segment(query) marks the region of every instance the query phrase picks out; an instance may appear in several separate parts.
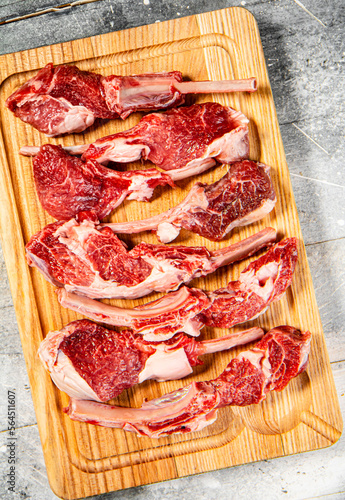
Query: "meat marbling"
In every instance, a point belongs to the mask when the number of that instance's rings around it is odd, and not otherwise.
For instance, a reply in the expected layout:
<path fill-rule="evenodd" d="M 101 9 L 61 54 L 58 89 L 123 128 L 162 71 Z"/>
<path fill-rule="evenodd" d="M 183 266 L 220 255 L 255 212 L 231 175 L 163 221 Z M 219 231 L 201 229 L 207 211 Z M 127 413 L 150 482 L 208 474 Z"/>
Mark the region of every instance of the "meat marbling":
<path fill-rule="evenodd" d="M 149 160 L 163 170 L 167 170 L 174 180 L 179 180 L 205 171 L 212 167 L 218 162 L 227 163 L 249 158 L 248 120 L 242 113 L 229 107 L 225 107 L 217 103 L 207 102 L 177 109 L 169 110 L 164 113 L 154 113 L 143 117 L 136 126 L 126 131 L 104 137 L 88 145 L 65 147 L 66 151 L 72 154 L 83 154 L 82 159 L 87 160 L 95 160 L 100 163 L 107 164 L 110 160 L 119 163 L 126 163 L 143 159 Z M 40 148 L 32 146 L 25 146 L 20 149 L 21 154 L 28 156 L 34 156 L 38 154 Z"/>
<path fill-rule="evenodd" d="M 69 220 L 80 212 L 93 210 L 99 219 L 103 218 L 120 205 L 126 198 L 130 200 L 147 201 L 152 197 L 155 187 L 168 184 L 174 186 L 171 176 L 160 172 L 155 169 L 136 170 L 121 172 L 107 168 L 92 160 L 84 161 L 70 155 L 60 146 L 46 144 L 41 147 L 33 162 L 33 168 L 36 190 L 40 201 L 44 209 L 53 217 L 59 220 Z"/>
<path fill-rule="evenodd" d="M 94 298 L 135 298 L 147 295 L 153 291 L 161 292 L 177 289 L 180 284 L 189 282 L 193 278 L 206 275 L 223 266 L 249 255 L 268 243 L 275 239 L 275 230 L 268 230 L 262 239 L 262 233 L 249 238 L 243 242 L 212 252 L 203 247 L 170 246 L 141 243 L 128 252 L 124 244 L 108 227 L 98 228 L 98 221 L 91 212 L 79 213 L 78 218 L 65 222 L 61 221 L 50 224 L 33 236 L 25 247 L 28 264 L 37 267 L 47 280 L 57 286 L 64 287 L 68 291 L 74 292 Z"/>
<path fill-rule="evenodd" d="M 70 148 L 71 152 L 77 153 L 83 153 L 82 159 L 92 159 L 104 164 L 109 161 L 124 162 L 136 161 L 142 158 L 149 160 L 164 171 L 178 170 L 175 180 L 189 176 L 191 172 L 202 172 L 212 167 L 218 162 L 227 163 L 247 158 L 249 154 L 248 119 L 240 112 L 213 102 L 209 102 L 170 110 L 163 113 L 154 113 L 144 116 L 137 125 L 126 131 L 117 133 L 100 139 L 89 145 Z"/>
<path fill-rule="evenodd" d="M 217 409 L 227 406 L 243 406 L 260 403 L 266 396 L 269 391 L 282 391 L 291 379 L 297 376 L 306 368 L 310 347 L 311 334 L 307 331 L 303 332 L 286 325 L 271 329 L 252 349 L 242 352 L 229 363 L 223 372 L 215 379 L 203 382 L 194 382 L 180 389 L 149 401 L 145 401 L 140 408 L 133 408 L 114 406 L 92 401 L 71 399 L 69 407 L 64 410 L 73 420 L 122 429 L 153 438 L 157 438 L 175 433 L 186 433 L 200 430 L 217 420 Z"/>
<path fill-rule="evenodd" d="M 22 86 L 6 100 L 7 107 L 19 118 L 49 136 L 53 136 L 73 132 L 80 132 L 91 126 L 97 117 L 109 119 L 118 117 L 117 113 L 108 108 L 101 85 L 101 75 L 80 70 L 74 66 L 63 65 L 55 67 L 51 64 L 48 64 Z"/>
<path fill-rule="evenodd" d="M 197 336 L 204 325 L 215 327 L 231 328 L 235 325 L 254 319 L 265 311 L 270 304 L 279 300 L 291 283 L 297 259 L 297 240 L 293 238 L 288 238 L 279 242 L 260 257 L 249 264 L 236 281 L 229 282 L 227 287 L 211 292 L 183 287 L 177 292 L 169 293 L 162 298 L 131 310 L 116 307 L 72 293 L 67 292 L 63 289 L 58 291 L 59 300 L 62 305 L 95 320 L 117 326 L 131 326 L 147 340 L 159 340 L 168 339 L 178 332 L 185 332 L 191 335 Z"/>
<path fill-rule="evenodd" d="M 103 77 L 99 74 L 80 70 L 76 66 L 66 65 L 54 66 L 50 63 L 43 68 L 32 78 L 25 83 L 6 100 L 7 107 L 19 118 L 49 136 L 53 136 L 85 130 L 93 124 L 96 118 L 110 119 L 120 117 L 124 119 L 132 112 L 140 110 L 164 109 L 184 104 L 184 93 L 199 93 L 245 91 L 252 92 L 256 90 L 256 78 L 246 80 L 217 82 L 182 82 L 182 74 L 178 71 L 166 72 L 129 76 L 113 76 Z"/>
<path fill-rule="evenodd" d="M 97 401 L 107 401 L 116 397 L 123 391 L 134 385 L 149 379 L 160 381 L 179 379 L 192 373 L 192 367 L 202 363 L 199 356 L 224 350 L 256 340 L 263 336 L 263 329 L 255 327 L 212 340 L 199 341 L 181 334 L 166 342 L 148 342 L 132 330 L 126 330 L 119 332 L 107 329 L 88 320 L 77 320 L 65 326 L 62 330 L 50 332 L 42 342 L 38 352 L 42 362 L 49 371 L 52 379 L 58 387 L 72 397 L 79 399 L 91 399 Z"/>
<path fill-rule="evenodd" d="M 177 237 L 181 228 L 191 231 L 212 240 L 220 241 L 235 227 L 247 225 L 261 219 L 275 207 L 276 197 L 269 173 L 270 169 L 267 165 L 249 160 L 243 160 L 229 165 L 227 173 L 218 181 L 209 185 L 198 182 L 192 188 L 187 196 L 181 203 L 165 212 L 147 219 L 118 223 L 106 223 L 116 233 L 137 233 L 150 230 L 155 230 L 160 241 L 164 243 L 168 243 Z"/>

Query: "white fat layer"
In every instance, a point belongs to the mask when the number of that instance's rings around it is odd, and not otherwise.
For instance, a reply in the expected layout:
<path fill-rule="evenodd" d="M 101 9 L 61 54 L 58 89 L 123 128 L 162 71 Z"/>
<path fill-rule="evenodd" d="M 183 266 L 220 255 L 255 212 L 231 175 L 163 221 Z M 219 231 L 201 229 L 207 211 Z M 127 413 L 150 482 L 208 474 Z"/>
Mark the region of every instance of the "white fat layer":
<path fill-rule="evenodd" d="M 55 286 L 61 286 L 61 283 L 60 283 L 51 276 L 47 263 L 42 259 L 38 257 L 34 254 L 26 250 L 26 255 L 27 261 L 30 266 L 34 266 L 38 268 L 48 282 L 49 282 Z"/>
<path fill-rule="evenodd" d="M 151 432 L 147 427 L 147 423 L 162 422 L 166 420 L 173 420 L 175 416 L 180 414 L 188 405 L 195 394 L 194 384 L 192 384 L 176 392 L 178 397 L 173 398 L 173 393 L 166 395 L 166 404 L 164 397 L 158 399 L 158 405 L 154 404 L 155 400 L 144 403 L 141 408 L 131 408 L 119 407 L 96 403 L 91 401 L 71 400 L 69 410 L 70 419 L 86 422 L 96 422 L 101 426 L 117 428 L 132 432 L 142 431 L 149 436 L 155 438 L 166 435 L 164 434 L 170 430 L 169 422 L 160 432 Z M 215 422 L 217 418 L 217 409 L 210 409 L 209 413 L 202 415 L 197 415 L 187 423 L 191 431 L 199 431 Z"/>
<path fill-rule="evenodd" d="M 196 337 L 200 335 L 200 331 L 204 325 L 199 321 L 193 318 L 191 318 L 182 323 L 176 326 L 174 325 L 171 326 L 171 330 L 167 333 L 161 333 L 159 334 L 155 333 L 155 326 L 149 326 L 142 329 L 136 333 L 142 334 L 145 341 L 154 342 L 158 342 L 170 339 L 171 338 L 178 333 L 183 332 L 191 336 Z"/>
<path fill-rule="evenodd" d="M 171 351 L 165 351 L 163 345 L 158 345 L 155 353 L 147 359 L 145 366 L 139 375 L 139 384 L 145 380 L 152 379 L 159 381 L 173 380 L 182 378 L 193 372 L 184 349 L 182 348 Z"/>
<path fill-rule="evenodd" d="M 83 131 L 94 123 L 95 117 L 93 113 L 83 106 L 74 106 L 65 114 L 64 119 L 58 126 L 54 126 L 50 131 L 49 135 L 54 136 L 72 132 L 75 133 L 81 132 Z"/>
<path fill-rule="evenodd" d="M 169 260 L 163 260 L 158 262 L 156 258 L 147 255 L 142 258 L 152 266 L 152 271 L 148 277 L 139 284 L 129 287 L 122 285 L 118 285 L 116 282 L 106 281 L 99 276 L 99 272 L 94 271 L 94 279 L 91 285 L 83 286 L 68 284 L 65 285 L 65 290 L 69 292 L 77 292 L 92 298 L 135 298 L 144 296 L 154 291 L 162 292 L 174 290 L 182 283 L 188 283 L 192 278 L 204 275 L 212 271 L 214 267 L 212 263 L 205 257 L 200 271 L 195 272 L 191 275 L 187 270 L 179 269 Z M 92 222 L 86 221 L 78 225 L 76 221 L 72 219 L 57 229 L 54 235 L 62 243 L 87 265 L 90 266 L 90 262 L 88 256 L 83 247 L 84 240 L 89 237 L 92 232 L 97 232 Z M 194 256 L 188 256 L 185 260 L 193 260 Z"/>
<path fill-rule="evenodd" d="M 101 401 L 96 394 L 83 378 L 76 371 L 68 357 L 61 351 L 58 352 L 57 360 L 50 372 L 51 377 L 53 381 L 58 388 L 66 393 L 71 397 L 78 399 L 86 399 L 100 402 Z"/>
<path fill-rule="evenodd" d="M 215 157 L 220 162 L 228 163 L 233 161 L 237 161 L 248 157 L 249 153 L 248 140 L 248 130 L 246 125 L 231 131 L 213 142 L 209 147 L 209 155 Z"/>
<path fill-rule="evenodd" d="M 188 162 L 185 166 L 175 170 L 171 169 L 166 169 L 169 174 L 175 182 L 176 181 L 181 180 L 201 173 L 209 169 L 215 165 L 216 161 L 212 158 L 206 157 L 202 157 Z"/>
<path fill-rule="evenodd" d="M 302 349 L 300 354 L 301 358 L 299 365 L 299 369 L 300 369 L 307 363 L 309 355 L 310 349 L 310 339 L 309 342 L 305 343 Z"/>
<path fill-rule="evenodd" d="M 200 331 L 204 326 L 204 324 L 200 321 L 192 317 L 186 322 L 181 330 L 182 331 L 187 334 L 191 336 L 196 337 L 200 335 Z"/>
<path fill-rule="evenodd" d="M 178 235 L 180 231 L 180 225 L 179 221 L 183 218 L 185 211 L 189 213 L 200 209 L 207 210 L 209 202 L 205 194 L 204 188 L 196 184 L 192 188 L 186 198 L 177 206 L 166 213 L 166 217 L 157 227 L 157 235 L 160 241 L 164 243 L 167 243 L 175 239 Z"/>
<path fill-rule="evenodd" d="M 103 142 L 99 144 L 94 143 L 95 148 L 99 147 L 103 149 L 103 148 L 108 146 L 108 148 L 103 155 L 95 159 L 102 164 L 105 161 L 125 162 L 125 163 L 139 160 L 141 157 L 146 158 L 150 151 L 149 147 L 143 144 L 128 144 L 126 137 L 120 137 L 108 142 L 110 143 Z"/>
<path fill-rule="evenodd" d="M 173 418 L 186 408 L 187 408 L 193 398 L 198 392 L 194 383 L 183 388 L 156 399 L 143 403 L 141 408 L 120 407 L 97 403 L 87 400 L 80 400 L 72 399 L 70 403 L 70 417 L 82 421 L 96 421 L 101 425 L 111 427 L 122 427 L 125 423 L 129 422 L 133 424 L 145 422 L 158 422 L 168 418 Z"/>
<path fill-rule="evenodd" d="M 48 95 L 40 95 L 23 100 L 20 104 L 21 106 L 27 102 L 33 101 L 38 105 L 47 101 L 54 101 L 64 105 L 64 111 L 60 110 L 61 117 L 63 117 L 59 123 L 53 123 L 49 125 L 46 135 L 49 136 L 54 136 L 66 133 L 76 132 L 80 132 L 91 126 L 94 122 L 95 118 L 94 114 L 84 106 L 73 106 L 70 102 L 63 98 L 55 98 Z"/>
<path fill-rule="evenodd" d="M 276 203 L 276 198 L 273 200 L 269 199 L 264 202 L 260 207 L 241 218 L 239 218 L 230 223 L 226 230 L 225 234 L 229 233 L 233 229 L 236 227 L 239 227 L 251 224 L 262 219 L 266 215 L 271 212 L 274 207 Z"/>
<path fill-rule="evenodd" d="M 279 269 L 278 263 L 273 261 L 263 266 L 256 272 L 252 269 L 246 272 L 241 274 L 240 280 L 242 284 L 246 289 L 250 289 L 251 292 L 253 292 L 260 297 L 267 303 L 270 299 L 274 290 L 274 282 L 277 276 Z"/>
<path fill-rule="evenodd" d="M 243 352 L 236 358 L 239 360 L 247 359 L 255 368 L 262 371 L 267 381 L 271 378 L 271 366 L 269 362 L 269 359 L 265 356 L 263 351 L 253 349 L 253 350 Z"/>
<path fill-rule="evenodd" d="M 151 198 L 153 193 L 154 189 L 149 187 L 147 181 L 147 177 L 143 175 L 137 175 L 132 178 L 130 186 L 128 187 L 128 191 L 132 191 L 130 195 L 128 196 L 128 200 L 144 201 Z"/>
<path fill-rule="evenodd" d="M 174 240 L 179 234 L 180 230 L 180 226 L 167 222 L 162 222 L 162 223 L 158 225 L 157 232 L 157 236 L 159 240 L 163 243 L 168 243 Z"/>

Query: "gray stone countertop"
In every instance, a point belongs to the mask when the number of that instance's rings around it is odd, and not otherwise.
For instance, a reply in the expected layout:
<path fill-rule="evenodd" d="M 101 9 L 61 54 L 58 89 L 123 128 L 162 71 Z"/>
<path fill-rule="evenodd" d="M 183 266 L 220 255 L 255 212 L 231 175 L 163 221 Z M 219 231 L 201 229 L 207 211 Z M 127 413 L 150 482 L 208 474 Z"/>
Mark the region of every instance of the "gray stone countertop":
<path fill-rule="evenodd" d="M 0 54 L 9 53 L 27 49 L 233 6 L 244 6 L 255 16 L 259 27 L 301 224 L 330 358 L 343 415 L 345 419 L 345 239 L 344 166 L 345 162 L 344 125 L 345 3 L 341 0 L 251 0 L 236 2 L 221 0 L 131 0 L 85 0 L 70 3 L 56 0 L 0 0 Z M 328 499 L 336 500 L 345 499 L 345 436 L 335 444 L 326 449 L 246 465 L 93 497 L 99 499 L 204 499 Z M 3 479 L 0 484 L 0 498 L 51 500 L 57 498 L 51 491 L 48 483 L 21 345 L 3 257 L 0 252 L 0 468 Z M 16 493 L 9 492 L 5 486 L 7 467 L 6 434 L 7 390 L 15 387 L 17 395 L 17 464 Z"/>

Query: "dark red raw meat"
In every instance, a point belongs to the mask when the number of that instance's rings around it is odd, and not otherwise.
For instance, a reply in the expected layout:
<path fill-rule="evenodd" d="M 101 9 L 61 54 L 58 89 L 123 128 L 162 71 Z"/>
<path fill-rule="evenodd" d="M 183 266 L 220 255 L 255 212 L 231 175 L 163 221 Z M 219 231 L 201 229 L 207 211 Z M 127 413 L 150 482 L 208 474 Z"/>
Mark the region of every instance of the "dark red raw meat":
<path fill-rule="evenodd" d="M 274 390 L 281 391 L 290 381 L 304 370 L 307 364 L 310 347 L 311 334 L 307 331 L 303 332 L 289 326 L 281 326 L 271 330 L 251 349 L 241 353 L 229 363 L 224 372 L 215 379 L 205 382 L 195 382 L 178 390 L 149 401 L 145 401 L 140 408 L 133 408 L 113 406 L 91 401 L 71 399 L 69 407 L 64 410 L 71 419 L 103 426 L 119 428 L 153 438 L 157 438 L 175 433 L 183 433 L 198 431 L 211 424 L 217 419 L 217 409 L 227 406 L 243 406 L 260 403 L 266 396 L 268 392 Z"/>
<path fill-rule="evenodd" d="M 141 158 L 149 160 L 164 171 L 176 170 L 195 169 L 198 165 L 199 171 L 203 171 L 215 165 L 217 161 L 227 163 L 249 157 L 248 120 L 242 113 L 214 102 L 208 102 L 170 110 L 163 113 L 153 113 L 143 117 L 138 124 L 129 130 L 121 132 L 102 138 L 87 146 L 77 146 L 69 149 L 75 153 L 83 152 L 83 159 L 93 159 L 103 164 L 109 161 L 122 162 L 136 161 Z"/>
<path fill-rule="evenodd" d="M 91 126 L 96 118 L 115 118 L 119 115 L 108 108 L 101 85 L 101 75 L 81 70 L 74 66 L 63 65 L 54 67 L 53 64 L 48 64 L 6 100 L 7 107 L 19 118 L 23 121 L 30 124 L 42 132 L 50 136 L 58 135 L 71 132 L 80 132 Z"/>
<path fill-rule="evenodd" d="M 119 172 L 105 167 L 94 161 L 90 160 L 85 162 L 78 158 L 70 155 L 60 146 L 46 144 L 41 147 L 33 162 L 33 168 L 36 190 L 43 208 L 53 217 L 59 220 L 68 220 L 75 216 L 82 211 L 94 211 L 98 218 L 102 219 L 123 202 L 126 198 L 141 201 L 146 201 L 151 198 L 154 190 L 158 185 L 174 185 L 170 176 L 155 169 L 136 170 L 123 172 Z"/>
<path fill-rule="evenodd" d="M 193 366 L 200 364 L 199 356 L 227 349 L 262 338 L 264 332 L 260 327 L 228 335 L 217 339 L 199 342 L 185 335 L 181 334 L 166 342 L 146 342 L 141 335 L 129 330 L 118 332 L 105 328 L 87 320 L 79 320 L 70 323 L 61 330 L 50 332 L 42 342 L 38 352 L 42 361 L 51 374 L 52 378 L 58 387 L 72 397 L 80 399 L 92 399 L 98 401 L 108 401 L 135 384 L 151 378 L 160 381 L 181 378 L 190 374 Z"/>
<path fill-rule="evenodd" d="M 27 260 L 29 264 L 38 268 L 48 281 L 57 286 L 64 286 L 66 290 L 95 298 L 137 298 L 155 291 L 161 292 L 177 289 L 180 284 L 189 282 L 193 278 L 206 275 L 225 265 L 252 254 L 257 248 L 258 241 L 255 236 L 247 241 L 212 252 L 203 247 L 171 246 L 141 243 L 129 251 L 113 232 L 107 227 L 98 228 L 98 222 L 93 213 L 86 212 L 78 214 L 78 220 L 72 219 L 67 222 L 60 221 L 47 226 L 31 238 L 26 247 Z M 259 241 L 262 246 L 262 240 L 259 234 Z M 268 239 L 272 242 L 272 233 Z"/>
<path fill-rule="evenodd" d="M 117 233 L 137 233 L 149 230 L 156 230 L 160 241 L 167 243 L 176 238 L 181 228 L 197 233 L 211 240 L 220 241 L 235 227 L 246 225 L 254 222 L 264 217 L 275 207 L 276 197 L 269 173 L 270 168 L 266 165 L 249 160 L 243 160 L 229 165 L 227 173 L 218 181 L 209 185 L 200 182 L 195 184 L 185 199 L 175 207 L 165 212 L 147 219 L 120 223 L 110 223 L 106 225 Z"/>
<path fill-rule="evenodd" d="M 251 320 L 264 313 L 270 304 L 279 300 L 290 285 L 292 281 L 297 259 L 297 240 L 293 238 L 288 238 L 278 243 L 263 255 L 251 263 L 240 275 L 237 281 L 230 282 L 226 288 L 196 293 L 198 289 L 191 289 L 189 295 L 186 287 L 182 287 L 178 292 L 168 293 L 165 297 L 130 310 L 116 307 L 72 293 L 62 290 L 58 292 L 59 300 L 62 305 L 95 320 L 115 326 L 129 326 L 149 340 L 170 338 L 176 333 L 182 331 L 191 335 L 197 336 L 204 325 L 215 327 L 231 328 L 235 325 Z"/>
<path fill-rule="evenodd" d="M 205 312 L 200 313 L 199 319 L 206 325 L 228 328 L 234 325 L 253 319 L 263 312 L 271 302 L 279 300 L 291 283 L 298 257 L 297 238 L 287 238 L 279 242 L 263 255 L 254 261 L 241 273 L 239 280 L 231 282 L 226 287 L 207 294 L 212 304 Z"/>
<path fill-rule="evenodd" d="M 18 117 L 47 135 L 54 136 L 74 132 L 80 132 L 91 126 L 97 118 L 126 118 L 130 113 L 140 110 L 164 109 L 184 104 L 184 93 L 201 93 L 245 91 L 252 92 L 256 90 L 256 79 L 215 82 L 210 81 L 198 82 L 182 82 L 182 74 L 178 71 L 166 72 L 129 76 L 113 76 L 103 77 L 98 74 L 80 70 L 76 66 L 68 65 L 54 66 L 50 63 L 40 70 L 35 76 L 25 83 L 6 100 L 7 107 Z"/>

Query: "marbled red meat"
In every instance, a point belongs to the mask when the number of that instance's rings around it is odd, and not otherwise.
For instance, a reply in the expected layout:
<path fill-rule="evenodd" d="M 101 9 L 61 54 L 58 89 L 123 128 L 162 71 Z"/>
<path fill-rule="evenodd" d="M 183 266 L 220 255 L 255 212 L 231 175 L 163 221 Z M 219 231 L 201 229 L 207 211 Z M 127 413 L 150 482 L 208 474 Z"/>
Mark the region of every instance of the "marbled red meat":
<path fill-rule="evenodd" d="M 290 381 L 304 370 L 307 364 L 310 347 L 311 334 L 307 331 L 303 332 L 289 326 L 281 326 L 271 330 L 251 349 L 241 353 L 229 363 L 224 372 L 215 379 L 205 382 L 195 382 L 183 388 L 150 401 L 145 401 L 140 408 L 117 407 L 89 401 L 72 399 L 65 411 L 73 420 L 92 423 L 98 425 L 118 428 L 155 438 L 176 433 L 185 433 L 200 430 L 216 421 L 218 409 L 227 406 L 243 406 L 260 403 L 266 396 L 268 392 L 274 390 L 281 391 Z"/>
<path fill-rule="evenodd" d="M 271 302 L 279 300 L 291 282 L 298 257 L 297 238 L 288 238 L 279 242 L 263 255 L 251 263 L 241 274 L 238 280 L 231 282 L 224 288 L 207 293 L 212 305 L 204 312 L 200 313 L 199 319 L 206 325 L 229 328 L 233 325 L 255 318 L 265 310 Z"/>
<path fill-rule="evenodd" d="M 146 342 L 141 335 L 129 330 L 118 332 L 105 328 L 87 320 L 80 320 L 70 323 L 61 330 L 50 332 L 42 342 L 38 352 L 42 361 L 51 374 L 52 379 L 59 388 L 71 396 L 80 399 L 93 399 L 97 401 L 106 401 L 115 397 L 128 388 L 150 378 L 160 381 L 181 378 L 190 374 L 193 366 L 200 364 L 199 356 L 227 349 L 259 339 L 263 334 L 262 329 L 256 327 L 212 340 L 197 342 L 186 335 L 180 334 L 165 342 Z"/>
<path fill-rule="evenodd" d="M 197 289 L 191 289 L 189 295 L 185 286 L 177 292 L 170 293 L 157 301 L 150 302 L 141 307 L 130 310 L 116 307 L 61 290 L 58 294 L 60 303 L 65 307 L 72 309 L 92 319 L 116 326 L 129 326 L 136 329 L 146 339 L 166 339 L 181 331 L 195 336 L 199 335 L 200 329 L 205 325 L 215 327 L 230 328 L 237 324 L 252 320 L 263 313 L 271 303 L 278 301 L 286 290 L 291 284 L 297 259 L 297 239 L 289 238 L 278 243 L 265 254 L 254 261 L 241 273 L 237 281 L 230 282 L 226 288 L 196 293 Z"/>
<path fill-rule="evenodd" d="M 149 201 L 156 186 L 169 184 L 173 187 L 173 182 L 170 176 L 155 169 L 150 169 L 119 172 L 105 167 L 94 161 L 90 160 L 85 162 L 76 157 L 71 156 L 59 146 L 47 144 L 41 147 L 33 162 L 33 168 L 36 190 L 43 208 L 53 217 L 59 220 L 68 220 L 75 216 L 82 211 L 94 211 L 98 218 L 102 219 L 121 204 L 126 198 L 141 201 Z"/>
<path fill-rule="evenodd" d="M 163 170 L 180 170 L 182 176 L 186 176 L 183 171 L 197 168 L 203 171 L 215 165 L 217 161 L 227 163 L 249 157 L 248 120 L 242 113 L 213 102 L 208 102 L 203 104 L 197 104 L 187 107 L 169 110 L 163 113 L 153 113 L 142 118 L 138 124 L 129 130 L 121 132 L 102 138 L 87 146 L 69 148 L 76 153 L 83 152 L 83 159 L 93 159 L 103 164 L 109 161 L 122 162 L 136 161 L 141 158 L 149 160 Z"/>
<path fill-rule="evenodd" d="M 54 136 L 74 132 L 80 132 L 91 126 L 97 118 L 126 118 L 130 113 L 140 110 L 164 109 L 184 104 L 184 93 L 202 93 L 244 91 L 252 92 L 256 91 L 256 79 L 215 82 L 210 81 L 198 82 L 182 82 L 182 74 L 178 71 L 166 72 L 129 76 L 113 76 L 103 77 L 99 74 L 80 70 L 76 66 L 68 65 L 54 66 L 50 63 L 40 70 L 35 76 L 25 83 L 6 100 L 7 107 L 18 117 L 47 135 Z"/>
<path fill-rule="evenodd" d="M 42 132 L 50 136 L 58 135 L 71 132 L 80 132 L 91 126 L 96 118 L 115 118 L 119 115 L 108 108 L 101 85 L 101 75 L 81 70 L 74 66 L 65 65 L 54 67 L 53 64 L 48 64 L 7 99 L 5 104 L 15 115 L 23 121 L 30 124 Z"/>
<path fill-rule="evenodd" d="M 110 223 L 106 225 L 117 233 L 136 233 L 151 230 L 155 230 L 160 241 L 167 243 L 176 238 L 181 228 L 201 235 L 211 240 L 220 241 L 235 227 L 246 225 L 261 219 L 275 207 L 276 197 L 269 173 L 270 167 L 263 164 L 248 160 L 243 160 L 229 165 L 227 173 L 218 181 L 209 185 L 200 182 L 195 184 L 185 199 L 175 207 L 165 212 L 147 219 L 120 223 Z"/>
<path fill-rule="evenodd" d="M 141 243 L 129 251 L 113 232 L 107 227 L 99 228 L 93 214 L 85 212 L 78 215 L 78 220 L 72 219 L 67 222 L 60 221 L 47 226 L 31 238 L 26 247 L 27 260 L 29 264 L 38 268 L 48 281 L 69 291 L 95 298 L 137 298 L 155 291 L 167 291 L 177 289 L 180 284 L 189 282 L 193 278 L 206 275 L 223 266 L 249 255 L 261 248 L 264 240 L 261 235 L 213 252 L 208 251 L 205 247 L 170 246 Z M 268 241 L 272 242 L 272 232 L 269 230 Z"/>

